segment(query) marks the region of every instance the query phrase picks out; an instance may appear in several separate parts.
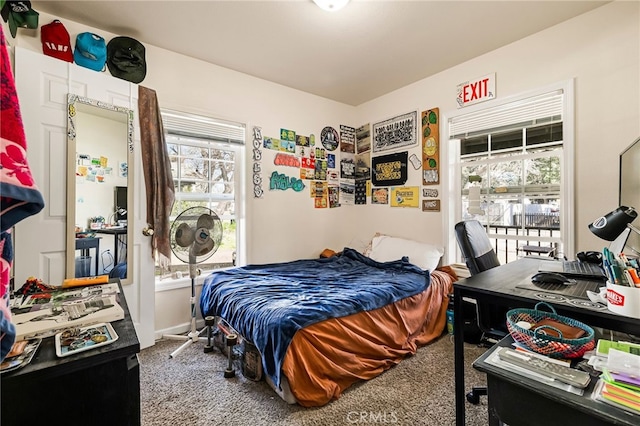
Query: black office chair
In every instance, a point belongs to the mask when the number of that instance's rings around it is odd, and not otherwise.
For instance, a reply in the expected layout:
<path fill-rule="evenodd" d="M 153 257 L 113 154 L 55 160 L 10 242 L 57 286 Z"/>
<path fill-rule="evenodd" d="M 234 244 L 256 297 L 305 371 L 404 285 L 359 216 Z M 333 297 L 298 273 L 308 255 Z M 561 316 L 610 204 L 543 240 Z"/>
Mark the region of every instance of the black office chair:
<path fill-rule="evenodd" d="M 463 257 L 471 276 L 501 265 L 488 237 L 485 229 L 479 221 L 475 220 L 460 221 L 455 226 L 455 235 Z M 489 304 L 476 302 L 476 309 L 477 324 L 482 333 L 481 343 L 499 340 L 507 334 L 505 321 L 506 310 L 496 309 Z M 487 394 L 487 387 L 474 387 L 466 396 L 468 401 L 473 404 L 479 404 L 479 396 Z"/>

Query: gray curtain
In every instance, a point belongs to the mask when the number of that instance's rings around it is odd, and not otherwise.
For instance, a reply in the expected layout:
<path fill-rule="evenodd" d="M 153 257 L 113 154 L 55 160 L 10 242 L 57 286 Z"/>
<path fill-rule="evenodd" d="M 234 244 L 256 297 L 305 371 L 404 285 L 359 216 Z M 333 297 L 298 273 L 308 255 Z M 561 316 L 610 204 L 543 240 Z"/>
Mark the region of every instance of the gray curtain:
<path fill-rule="evenodd" d="M 151 238 L 151 243 L 154 257 L 160 264 L 164 268 L 168 267 L 171 258 L 170 235 L 170 224 L 169 219 L 174 199 L 174 186 L 169 157 L 166 145 L 160 109 L 155 91 L 139 85 L 138 107 L 141 136 L 142 159 L 146 190 L 147 212 L 147 222 L 154 232 Z M 157 260 L 155 256 L 156 251 L 158 255 Z"/>

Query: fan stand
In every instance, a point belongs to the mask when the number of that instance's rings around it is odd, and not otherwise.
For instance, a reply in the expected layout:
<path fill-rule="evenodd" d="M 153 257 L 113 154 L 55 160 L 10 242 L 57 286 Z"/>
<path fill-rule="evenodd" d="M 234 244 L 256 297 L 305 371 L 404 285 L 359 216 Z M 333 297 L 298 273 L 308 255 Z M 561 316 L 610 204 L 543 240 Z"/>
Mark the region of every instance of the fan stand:
<path fill-rule="evenodd" d="M 190 252 L 189 259 L 189 270 L 191 281 L 191 296 L 190 300 L 191 306 L 191 331 L 186 335 L 164 335 L 164 337 L 171 339 L 182 340 L 186 339 L 186 342 L 182 344 L 179 348 L 172 352 L 168 357 L 173 358 L 188 346 L 201 340 L 206 341 L 206 337 L 200 337 L 207 329 L 207 327 L 199 331 L 196 328 L 196 306 L 195 283 L 195 279 L 197 275 L 196 271 L 195 256 Z"/>

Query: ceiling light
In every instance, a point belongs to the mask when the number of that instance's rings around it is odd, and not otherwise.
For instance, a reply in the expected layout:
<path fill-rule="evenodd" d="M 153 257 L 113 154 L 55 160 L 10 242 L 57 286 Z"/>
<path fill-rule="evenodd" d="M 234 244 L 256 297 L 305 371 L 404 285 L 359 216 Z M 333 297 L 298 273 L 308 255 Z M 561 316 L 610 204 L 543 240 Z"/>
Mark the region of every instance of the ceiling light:
<path fill-rule="evenodd" d="M 340 10 L 348 4 L 349 0 L 313 0 L 320 8 L 327 11 L 331 11 L 331 12 Z"/>

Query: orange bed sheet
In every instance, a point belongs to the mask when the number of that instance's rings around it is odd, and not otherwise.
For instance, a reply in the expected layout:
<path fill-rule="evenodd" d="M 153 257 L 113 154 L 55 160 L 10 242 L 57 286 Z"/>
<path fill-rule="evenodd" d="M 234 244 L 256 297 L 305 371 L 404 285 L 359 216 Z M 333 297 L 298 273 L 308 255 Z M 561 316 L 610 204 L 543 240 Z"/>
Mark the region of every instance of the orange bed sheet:
<path fill-rule="evenodd" d="M 325 405 L 333 399 L 337 399 L 345 389 L 357 381 L 372 379 L 410 355 L 415 354 L 418 348 L 441 336 L 445 328 L 448 296 L 452 291 L 452 285 L 456 278 L 452 271 L 435 270 L 431 273 L 432 284 L 423 292 L 375 310 L 327 320 L 299 330 L 295 335 L 287 351 L 283 365 L 283 372 L 287 378 L 292 394 L 300 405 L 308 407 Z"/>

